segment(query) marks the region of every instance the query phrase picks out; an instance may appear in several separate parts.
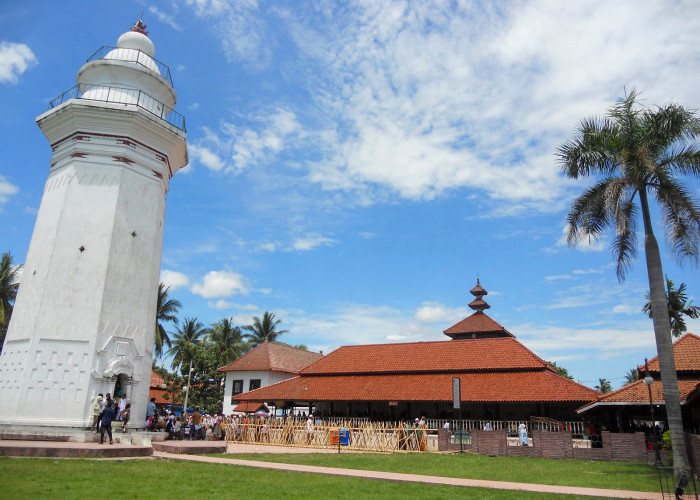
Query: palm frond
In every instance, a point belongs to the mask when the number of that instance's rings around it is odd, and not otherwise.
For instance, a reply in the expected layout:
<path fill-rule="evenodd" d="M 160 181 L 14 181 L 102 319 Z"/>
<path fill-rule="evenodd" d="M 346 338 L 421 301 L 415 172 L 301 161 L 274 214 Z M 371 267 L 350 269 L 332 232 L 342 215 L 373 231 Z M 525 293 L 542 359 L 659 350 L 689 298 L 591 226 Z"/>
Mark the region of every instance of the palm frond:
<path fill-rule="evenodd" d="M 610 184 L 616 180 L 613 178 L 608 178 L 599 182 L 590 188 L 574 201 L 567 215 L 568 229 L 567 240 L 570 246 L 575 246 L 581 238 L 591 237 L 595 239 L 599 238 L 611 222 L 610 215 L 611 215 L 610 208 L 609 192 Z"/>
<path fill-rule="evenodd" d="M 636 242 L 637 224 L 637 214 L 638 210 L 633 197 L 629 197 L 626 201 L 622 202 L 619 207 L 616 214 L 616 232 L 612 244 L 613 253 L 616 257 L 616 271 L 617 277 L 620 282 L 624 281 L 626 273 L 631 263 L 637 256 Z"/>
<path fill-rule="evenodd" d="M 700 207 L 689 191 L 672 177 L 663 175 L 658 178 L 659 183 L 654 193 L 660 205 L 665 225 L 667 241 L 678 261 L 689 259 L 698 262 L 698 244 L 700 240 Z"/>
<path fill-rule="evenodd" d="M 695 139 L 700 131 L 700 124 L 692 111 L 687 110 L 673 102 L 653 110 L 646 110 L 641 120 L 645 133 L 643 140 L 645 145 L 657 155 L 661 153 L 678 141 L 691 141 Z"/>
<path fill-rule="evenodd" d="M 603 174 L 608 175 L 616 170 L 618 162 L 616 153 L 618 149 L 616 145 L 618 140 L 618 134 L 614 124 L 606 118 L 597 118 L 593 117 L 582 120 L 575 137 L 558 147 L 555 154 L 562 169 L 568 177 L 576 179 L 596 174 Z"/>
<path fill-rule="evenodd" d="M 667 168 L 671 171 L 686 175 L 691 175 L 696 177 L 700 177 L 700 146 L 695 143 L 690 144 L 676 144 L 664 150 L 659 156 L 658 162 L 660 166 Z"/>

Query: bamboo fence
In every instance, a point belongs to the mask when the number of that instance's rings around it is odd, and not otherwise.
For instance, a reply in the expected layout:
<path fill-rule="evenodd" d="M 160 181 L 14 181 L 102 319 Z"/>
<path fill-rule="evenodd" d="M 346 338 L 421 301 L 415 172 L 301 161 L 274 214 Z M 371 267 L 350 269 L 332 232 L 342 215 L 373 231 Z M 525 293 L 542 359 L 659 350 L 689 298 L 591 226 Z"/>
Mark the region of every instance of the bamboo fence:
<path fill-rule="evenodd" d="M 263 419 L 255 417 L 243 419 L 227 419 L 221 424 L 228 442 L 265 444 L 314 448 L 338 448 L 338 444 L 330 444 L 330 429 L 349 429 L 349 444 L 341 448 L 359 451 L 386 452 L 402 451 L 413 452 L 427 450 L 427 433 L 436 434 L 438 429 L 429 429 L 424 426 L 412 427 L 392 422 L 357 422 L 339 420 L 315 422 L 310 433 L 306 421 L 289 419 Z"/>

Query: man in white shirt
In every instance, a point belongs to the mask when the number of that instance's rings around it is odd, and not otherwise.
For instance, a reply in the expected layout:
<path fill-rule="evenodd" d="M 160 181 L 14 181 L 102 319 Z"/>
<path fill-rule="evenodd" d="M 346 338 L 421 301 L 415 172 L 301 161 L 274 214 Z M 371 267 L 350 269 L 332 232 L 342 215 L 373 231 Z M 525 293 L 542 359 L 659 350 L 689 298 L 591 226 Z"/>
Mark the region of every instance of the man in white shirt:
<path fill-rule="evenodd" d="M 122 414 L 123 412 L 126 407 L 127 402 L 126 395 L 122 394 L 120 400 L 119 398 L 118 407 L 118 411 L 116 420 L 122 420 Z"/>

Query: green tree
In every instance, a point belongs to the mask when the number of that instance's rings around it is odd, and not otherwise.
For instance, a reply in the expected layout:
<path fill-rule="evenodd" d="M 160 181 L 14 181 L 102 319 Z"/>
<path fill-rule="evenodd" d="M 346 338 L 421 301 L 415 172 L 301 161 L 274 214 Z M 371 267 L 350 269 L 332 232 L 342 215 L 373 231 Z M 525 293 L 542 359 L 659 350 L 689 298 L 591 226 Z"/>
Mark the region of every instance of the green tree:
<path fill-rule="evenodd" d="M 687 327 L 684 320 L 684 316 L 694 319 L 700 317 L 700 307 L 692 305 L 692 301 L 688 301 L 685 283 L 681 283 L 676 290 L 674 282 L 666 276 L 666 285 L 667 289 L 666 294 L 670 324 L 673 336 L 678 337 L 687 331 Z M 642 311 L 652 319 L 651 301 L 649 292 L 645 292 L 645 298 L 647 301 L 643 307 Z"/>
<path fill-rule="evenodd" d="M 168 334 L 163 325 L 164 322 L 177 322 L 177 314 L 182 304 L 177 300 L 168 298 L 168 294 L 170 287 L 165 287 L 164 283 L 159 283 L 156 316 L 154 351 L 154 355 L 159 358 L 163 355 L 163 346 L 171 347 L 171 341 Z"/>
<path fill-rule="evenodd" d="M 224 366 L 239 357 L 250 349 L 250 345 L 243 340 L 240 327 L 233 324 L 232 318 L 224 318 L 211 325 L 209 337 L 212 343 L 216 346 L 216 350 L 219 358 L 219 366 Z"/>
<path fill-rule="evenodd" d="M 653 109 L 642 109 L 637 102 L 638 92 L 634 89 L 610 109 L 605 117 L 583 119 L 574 138 L 561 145 L 556 154 L 566 175 L 574 179 L 594 177 L 597 182 L 574 201 L 567 216 L 569 244 L 573 246 L 582 239 L 598 239 L 610 228 L 613 233 L 612 249 L 617 261 L 617 279 L 623 282 L 626 271 L 636 256 L 637 227 L 640 209 L 644 232 L 644 246 L 651 297 L 651 308 L 669 427 L 674 443 L 681 443 L 673 451 L 676 474 L 688 466 L 669 318 L 664 287 L 664 277 L 658 244 L 654 234 L 649 202 L 650 194 L 658 200 L 669 242 L 678 260 L 690 258 L 697 262 L 700 233 L 700 214 L 697 201 L 677 178 L 680 173 L 700 177 L 700 151 L 696 140 L 700 131 L 700 122 L 693 112 L 673 103 Z"/>
<path fill-rule="evenodd" d="M 595 390 L 599 391 L 605 394 L 606 394 L 612 391 L 612 387 L 610 382 L 606 379 L 604 378 L 600 378 L 599 381 L 598 385 L 594 386 Z"/>
<path fill-rule="evenodd" d="M 637 369 L 633 368 L 628 371 L 625 375 L 625 380 L 624 385 L 628 385 L 639 380 L 639 373 Z"/>
<path fill-rule="evenodd" d="M 203 339 L 207 335 L 208 331 L 196 318 L 185 318 L 181 325 L 175 324 L 176 331 L 170 333 L 174 336 L 171 342 L 172 345 L 167 352 L 168 356 L 173 356 L 171 367 L 175 368 L 179 367 L 182 369 L 189 369 L 188 363 L 194 356 L 196 347 Z"/>
<path fill-rule="evenodd" d="M 203 341 L 195 346 L 193 350 L 193 369 L 190 387 L 188 407 L 195 406 L 211 414 L 216 413 L 221 414 L 223 409 L 224 388 L 222 382 L 225 375 L 217 370 L 221 365 L 218 346 L 212 342 Z M 189 366 L 183 366 L 185 377 Z"/>
<path fill-rule="evenodd" d="M 22 265 L 13 265 L 13 259 L 10 253 L 3 253 L 0 262 L 0 351 L 1 353 L 17 293 L 19 284 L 19 275 Z"/>
<path fill-rule="evenodd" d="M 573 376 L 569 374 L 567 369 L 556 364 L 558 363 L 551 361 L 546 362 L 553 367 L 556 370 L 557 374 L 563 377 L 568 379 L 573 380 Z"/>
<path fill-rule="evenodd" d="M 281 320 L 275 318 L 275 313 L 265 312 L 261 321 L 259 317 L 255 316 L 253 319 L 253 324 L 245 326 L 242 328 L 250 333 L 244 335 L 253 348 L 254 347 L 266 341 L 274 341 L 281 335 L 288 332 L 287 330 L 277 330 L 277 326 L 281 323 Z"/>

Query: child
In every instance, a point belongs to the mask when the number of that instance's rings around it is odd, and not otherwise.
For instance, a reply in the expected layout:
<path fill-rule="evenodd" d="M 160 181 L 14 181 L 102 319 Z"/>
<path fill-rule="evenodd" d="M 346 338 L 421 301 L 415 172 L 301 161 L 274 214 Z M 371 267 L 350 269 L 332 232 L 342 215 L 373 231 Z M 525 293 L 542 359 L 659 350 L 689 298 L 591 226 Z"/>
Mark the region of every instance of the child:
<path fill-rule="evenodd" d="M 130 408 L 131 404 L 127 403 L 124 410 L 122 412 L 122 429 L 123 433 L 126 433 L 127 425 L 130 418 Z"/>

